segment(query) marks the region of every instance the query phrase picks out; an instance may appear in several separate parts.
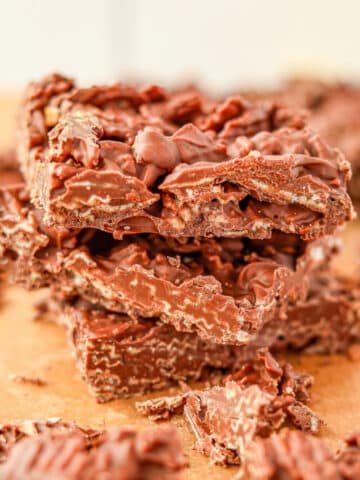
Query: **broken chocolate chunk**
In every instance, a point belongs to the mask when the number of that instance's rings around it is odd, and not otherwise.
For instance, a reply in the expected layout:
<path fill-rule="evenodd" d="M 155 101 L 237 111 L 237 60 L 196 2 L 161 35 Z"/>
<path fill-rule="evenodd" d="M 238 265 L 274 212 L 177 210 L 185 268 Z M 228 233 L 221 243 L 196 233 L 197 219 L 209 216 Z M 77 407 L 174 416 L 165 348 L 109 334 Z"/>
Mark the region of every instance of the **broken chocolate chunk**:
<path fill-rule="evenodd" d="M 220 464 L 241 464 L 249 446 L 256 437 L 267 437 L 282 426 L 286 420 L 292 422 L 295 427 L 314 434 L 319 432 L 322 422 L 306 404 L 309 399 L 309 389 L 312 384 L 312 378 L 305 374 L 296 374 L 288 362 L 279 363 L 265 348 L 253 352 L 253 357 L 244 362 L 239 371 L 227 378 L 222 386 L 215 386 L 208 389 L 191 391 L 171 398 L 166 397 L 136 403 L 139 412 L 155 420 L 165 419 L 174 414 L 183 412 L 186 423 L 190 431 L 195 435 L 196 440 L 195 447 L 210 458 L 210 462 Z"/>

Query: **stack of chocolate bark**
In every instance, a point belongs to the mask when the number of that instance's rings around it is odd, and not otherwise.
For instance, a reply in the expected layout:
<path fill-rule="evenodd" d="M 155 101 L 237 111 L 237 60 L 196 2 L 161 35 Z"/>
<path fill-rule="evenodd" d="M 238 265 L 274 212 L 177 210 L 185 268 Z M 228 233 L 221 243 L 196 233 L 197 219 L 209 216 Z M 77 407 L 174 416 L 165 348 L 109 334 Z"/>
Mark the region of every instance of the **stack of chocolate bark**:
<path fill-rule="evenodd" d="M 251 102 L 239 96 L 220 101 L 212 100 L 193 90 L 171 93 L 155 86 L 141 89 L 121 84 L 105 87 L 78 88 L 73 81 L 55 74 L 27 87 L 19 115 L 17 159 L 21 171 L 6 166 L 2 175 L 0 198 L 0 252 L 12 265 L 14 281 L 29 288 L 52 287 L 51 306 L 67 329 L 82 376 L 99 402 L 143 393 L 183 381 L 204 379 L 214 370 L 236 371 L 260 346 L 331 351 L 341 350 L 359 335 L 354 291 L 329 273 L 328 264 L 337 247 L 337 230 L 354 215 L 346 187 L 351 168 L 341 152 L 330 146 L 304 124 L 303 115 L 272 101 Z"/>

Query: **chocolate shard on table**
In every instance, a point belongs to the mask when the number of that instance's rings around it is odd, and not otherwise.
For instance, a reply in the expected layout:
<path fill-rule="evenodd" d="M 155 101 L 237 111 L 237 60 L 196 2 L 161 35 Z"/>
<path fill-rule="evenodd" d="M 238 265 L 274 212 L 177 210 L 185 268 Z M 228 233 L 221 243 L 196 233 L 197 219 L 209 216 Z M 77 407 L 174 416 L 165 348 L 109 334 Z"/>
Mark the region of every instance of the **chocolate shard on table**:
<path fill-rule="evenodd" d="M 189 430 L 196 436 L 196 448 L 206 455 L 210 457 L 210 462 L 220 464 L 238 464 L 242 462 L 248 445 L 257 437 L 267 437 L 282 426 L 286 420 L 296 427 L 307 432 L 317 433 L 322 423 L 316 415 L 306 404 L 309 399 L 309 392 L 313 379 L 309 375 L 295 373 L 290 364 L 283 362 L 279 363 L 265 348 L 256 351 L 248 361 L 244 363 L 240 370 L 225 380 L 223 386 L 215 386 L 205 390 L 194 390 L 174 397 L 157 399 L 136 403 L 139 412 L 156 420 L 168 418 L 172 414 L 182 412 Z"/>
<path fill-rule="evenodd" d="M 205 380 L 216 370 L 232 370 L 242 363 L 242 353 L 238 348 L 228 345 L 221 345 L 204 341 L 194 333 L 177 332 L 171 325 L 167 325 L 155 319 L 142 319 L 134 320 L 125 315 L 112 313 L 82 301 L 78 301 L 71 305 L 57 305 L 58 311 L 63 311 L 62 322 L 67 329 L 69 341 L 73 349 L 83 379 L 98 402 L 105 402 L 118 398 L 125 398 L 164 388 L 184 381 Z"/>
<path fill-rule="evenodd" d="M 180 480 L 182 476 L 182 471 L 186 465 L 177 431 L 172 427 L 159 428 L 141 432 L 129 427 L 125 427 L 102 432 L 98 437 L 95 443 L 89 443 L 84 436 L 81 427 L 57 431 L 48 431 L 35 435 L 18 438 L 14 444 L 10 447 L 0 464 L 0 478 L 8 480 L 22 480 L 26 479 L 39 480 L 47 479 L 86 480 L 114 479 L 131 480 Z"/>
<path fill-rule="evenodd" d="M 21 185 L 16 184 L 16 188 L 11 185 L 0 190 L 0 224 L 2 232 L 0 243 L 3 255 L 16 257 L 15 280 L 30 287 L 48 286 L 55 283 L 67 295 L 79 295 L 93 303 L 99 304 L 110 310 L 125 313 L 132 317 L 156 317 L 175 326 L 178 331 L 195 332 L 204 339 L 221 343 L 243 344 L 248 343 L 264 324 L 272 320 L 280 307 L 284 310 L 287 304 L 304 298 L 307 290 L 306 275 L 326 262 L 338 243 L 331 237 L 309 242 L 299 239 L 296 235 L 274 232 L 271 239 L 258 240 L 250 239 L 172 239 L 150 234 L 140 236 L 132 235 L 123 240 L 114 240 L 110 234 L 89 229 L 67 229 L 63 227 L 46 227 L 40 211 L 32 208 Z"/>
<path fill-rule="evenodd" d="M 331 234 L 353 215 L 351 202 L 346 192 L 346 183 L 350 177 L 350 167 L 342 154 L 328 145 L 315 133 L 305 127 L 302 114 L 269 101 L 253 102 L 237 96 L 221 101 L 209 101 L 198 92 L 168 92 L 156 86 L 140 89 L 123 84 L 101 87 L 79 88 L 68 78 L 55 74 L 28 86 L 19 116 L 18 141 L 18 158 L 34 203 L 45 211 L 45 222 L 72 228 L 92 227 L 110 232 L 118 239 L 129 233 L 156 233 L 164 236 L 189 237 L 203 236 L 269 238 L 274 230 L 298 234 L 304 239 L 315 239 L 325 234 Z"/>
<path fill-rule="evenodd" d="M 10 380 L 17 383 L 30 385 L 40 387 L 46 386 L 47 384 L 46 380 L 43 379 L 39 377 L 17 374 L 10 374 L 9 377 Z"/>
<path fill-rule="evenodd" d="M 248 446 L 244 458 L 244 462 L 234 480 L 273 480 L 277 479 L 288 480 L 314 480 L 318 479 L 327 480 L 358 480 L 360 476 L 360 452 L 359 433 L 354 433 L 348 436 L 345 440 L 346 445 L 335 455 L 330 451 L 324 441 L 304 432 L 283 429 L 280 433 L 274 433 L 268 438 L 258 438 Z"/>

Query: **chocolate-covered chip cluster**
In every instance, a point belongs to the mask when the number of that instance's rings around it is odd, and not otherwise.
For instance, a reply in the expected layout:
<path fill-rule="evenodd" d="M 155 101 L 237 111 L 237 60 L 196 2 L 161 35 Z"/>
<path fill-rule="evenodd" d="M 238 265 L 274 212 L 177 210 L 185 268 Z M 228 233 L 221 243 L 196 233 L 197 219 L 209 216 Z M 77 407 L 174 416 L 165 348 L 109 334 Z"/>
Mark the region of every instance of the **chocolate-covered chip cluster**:
<path fill-rule="evenodd" d="M 120 316 L 119 321 L 152 322 L 151 326 L 166 324 L 177 334 L 198 336 L 205 346 L 220 344 L 238 348 L 257 342 L 259 334 L 269 345 L 280 332 L 280 322 L 294 305 L 307 301 L 311 277 L 326 264 L 337 246 L 332 235 L 352 214 L 352 204 L 346 192 L 346 183 L 350 176 L 349 164 L 339 150 L 330 146 L 306 126 L 304 113 L 268 99 L 253 102 L 240 96 L 218 99 L 210 98 L 193 88 L 170 92 L 156 85 L 142 88 L 124 84 L 80 88 L 70 79 L 54 74 L 28 85 L 19 112 L 17 158 L 23 177 L 16 173 L 16 181 L 4 180 L 1 196 L 2 233 L 0 240 L 3 256 L 15 265 L 14 278 L 31 289 L 50 285 L 62 302 L 78 305 L 78 298 L 101 315 L 101 308 Z M 139 393 L 148 389 L 151 382 L 138 379 Z M 114 390 L 113 397 L 131 394 L 124 389 Z M 170 341 L 167 354 L 171 357 L 175 348 Z"/>

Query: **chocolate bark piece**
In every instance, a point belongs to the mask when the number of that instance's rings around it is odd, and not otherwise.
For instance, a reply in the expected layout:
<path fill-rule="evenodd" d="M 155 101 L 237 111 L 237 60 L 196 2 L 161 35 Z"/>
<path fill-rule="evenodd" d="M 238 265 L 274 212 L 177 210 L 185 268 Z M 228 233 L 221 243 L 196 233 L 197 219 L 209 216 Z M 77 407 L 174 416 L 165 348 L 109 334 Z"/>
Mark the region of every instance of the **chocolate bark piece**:
<path fill-rule="evenodd" d="M 253 354 L 254 358 L 247 361 L 238 372 L 226 379 L 223 386 L 216 386 L 206 390 L 187 392 L 172 399 L 168 397 L 136 403 L 139 412 L 156 420 L 163 419 L 182 410 L 187 426 L 196 437 L 196 448 L 209 457 L 211 462 L 221 464 L 239 464 L 243 459 L 248 446 L 256 436 L 266 437 L 281 427 L 287 419 L 299 429 L 317 434 L 322 423 L 306 404 L 309 399 L 308 391 L 313 381 L 309 374 L 296 374 L 287 362 L 278 363 L 266 349 L 260 349 Z"/>
<path fill-rule="evenodd" d="M 52 75 L 28 86 L 20 114 L 18 157 L 35 205 L 45 209 L 45 222 L 73 228 L 91 227 L 111 232 L 118 238 L 130 233 L 156 233 L 166 236 L 224 236 L 262 238 L 270 237 L 274 229 L 298 234 L 307 240 L 335 232 L 337 227 L 352 217 L 352 206 L 346 191 L 346 182 L 350 175 L 349 165 L 340 152 L 324 143 L 318 135 L 304 127 L 302 115 L 268 101 L 253 103 L 241 97 L 231 97 L 222 102 L 208 102 L 197 91 L 170 93 L 156 87 L 140 90 L 121 84 L 105 87 L 77 88 L 72 81 L 58 75 Z"/>
<path fill-rule="evenodd" d="M 92 236 L 92 232 L 61 227 L 51 228 L 44 225 L 42 212 L 33 208 L 23 179 L 17 167 L 5 162 L 3 169 L 0 156 L 0 263 L 8 266 L 15 263 L 12 273 L 13 280 L 29 288 L 38 288 L 51 284 L 51 278 L 54 273 L 58 274 L 64 256 L 76 247 L 82 244 L 84 239 L 88 240 Z"/>
<path fill-rule="evenodd" d="M 30 376 L 15 374 L 11 374 L 9 377 L 12 381 L 23 384 L 27 384 L 40 387 L 48 385 L 47 384 L 47 382 L 43 379 L 39 377 Z"/>
<path fill-rule="evenodd" d="M 241 344 L 248 343 L 264 324 L 272 319 L 280 306 L 285 310 L 287 303 L 304 298 L 307 286 L 305 275 L 324 262 L 330 249 L 326 240 L 304 246 L 293 242 L 294 238 L 284 238 L 284 250 L 278 245 L 278 250 L 272 247 L 269 241 L 263 241 L 258 246 L 237 241 L 238 249 L 235 254 L 226 242 L 210 240 L 189 242 L 185 245 L 168 244 L 163 238 L 136 238 L 137 243 L 120 242 L 105 255 L 91 254 L 87 246 L 80 247 L 65 255 L 61 254 L 54 257 L 54 249 L 48 257 L 46 248 L 36 259 L 46 274 L 54 274 L 50 281 L 59 283 L 59 288 L 71 295 L 79 295 L 94 303 L 98 303 L 113 311 L 124 312 L 133 317 L 156 317 L 175 326 L 177 330 L 197 332 L 203 339 L 226 343 Z M 51 259 L 61 259 L 61 266 L 51 261 Z"/>
<path fill-rule="evenodd" d="M 23 182 L 21 175 L 19 173 L 17 163 L 16 165 L 15 151 L 10 149 L 11 150 L 4 150 L 0 151 L 0 203 L 1 229 L 6 228 L 6 220 L 4 216 L 7 212 L 10 216 L 13 206 L 12 201 L 13 195 L 9 192 L 14 188 L 17 192 L 16 197 L 19 192 L 17 186 Z M 6 248 L 2 237 L 3 235 L 0 231 L 0 291 L 7 278 L 9 262 L 6 257 Z"/>
<path fill-rule="evenodd" d="M 245 453 L 244 462 L 235 480 L 273 480 L 277 479 L 288 480 L 298 480 L 296 479 L 311 480 L 319 479 L 328 480 L 340 480 L 344 478 L 340 474 L 333 456 L 323 441 L 312 436 L 299 431 L 292 431 L 288 429 L 284 429 L 278 434 L 274 434 L 265 439 L 259 438 L 249 445 Z M 355 480 L 356 477 L 351 477 Z"/>
<path fill-rule="evenodd" d="M 354 202 L 358 207 L 360 200 L 360 142 L 359 138 L 360 130 L 360 91 L 359 87 L 348 84 L 323 85 L 321 101 L 319 99 L 311 109 L 311 114 L 308 121 L 310 126 L 320 133 L 326 140 L 342 149 L 352 166 L 352 177 L 349 182 L 348 191 Z"/>
<path fill-rule="evenodd" d="M 166 325 L 156 320 L 133 320 L 125 315 L 116 314 L 97 308 L 86 302 L 79 301 L 72 306 L 59 305 L 59 309 L 64 311 L 62 320 L 68 331 L 68 337 L 75 354 L 82 377 L 98 402 L 104 402 L 119 398 L 125 398 L 164 388 L 183 381 L 206 379 L 214 369 L 232 369 L 241 363 L 241 352 L 235 347 L 206 342 L 195 334 L 178 332 L 170 325 Z"/>
<path fill-rule="evenodd" d="M 108 478 L 117 478 L 125 480 L 150 480 L 154 479 L 165 480 L 180 480 L 185 463 L 179 438 L 175 429 L 171 427 L 154 429 L 138 433 L 135 429 L 125 427 L 103 433 L 98 439 L 96 446 L 89 446 L 86 442 L 83 435 L 77 431 L 71 431 L 58 433 L 48 432 L 20 440 L 9 451 L 6 458 L 0 466 L 0 477 L 9 480 L 14 480 L 27 478 L 37 480 L 48 478 L 72 480 L 98 480 Z"/>
<path fill-rule="evenodd" d="M 346 446 L 339 453 L 336 458 L 337 463 L 342 479 L 347 480 L 355 480 L 360 477 L 360 432 L 358 431 L 349 435 L 345 438 L 345 442 Z"/>
<path fill-rule="evenodd" d="M 95 429 L 81 427 L 75 423 L 62 421 L 60 418 L 55 417 L 53 418 L 34 420 L 26 420 L 22 422 L 4 424 L 0 425 L 0 463 L 5 461 L 11 448 L 22 439 L 39 435 L 46 433 L 58 434 L 69 433 L 75 433 L 83 438 L 87 447 L 90 448 L 96 445 L 96 444 L 103 432 Z"/>
<path fill-rule="evenodd" d="M 284 102 L 293 107 L 299 107 L 309 109 L 309 114 L 307 121 L 308 125 L 316 131 L 327 141 L 332 145 L 338 146 L 345 154 L 346 158 L 350 161 L 353 174 L 348 187 L 349 192 L 357 207 L 360 200 L 360 92 L 359 86 L 346 83 L 327 83 L 314 79 L 294 79 L 289 81 L 279 90 L 275 92 L 265 92 L 251 95 L 250 98 L 270 97 L 277 101 Z"/>
<path fill-rule="evenodd" d="M 346 283 L 343 279 L 334 279 L 331 271 L 320 275 L 321 279 L 313 276 L 310 285 L 310 291 L 305 300 L 294 307 L 290 306 L 287 312 L 288 320 L 281 320 L 281 316 L 277 315 L 276 320 L 264 327 L 260 335 L 260 345 L 271 345 L 277 349 L 291 348 L 297 350 L 304 350 L 317 353 L 330 353 L 343 352 L 352 343 L 360 340 L 359 311 L 359 286 Z M 2 234 L 0 238 L 0 245 L 3 255 L 7 252 L 11 257 L 16 256 L 17 262 L 14 271 L 16 281 L 30 287 L 49 285 L 54 282 L 54 274 L 61 277 L 60 287 L 69 294 L 73 294 L 72 275 L 64 275 L 62 267 L 64 257 L 81 245 L 82 240 L 89 242 L 93 233 L 62 229 L 45 229 L 43 224 L 39 222 L 39 215 L 29 207 L 24 188 L 18 176 L 16 185 L 9 184 L 0 188 L 0 222 L 2 226 Z M 220 250 L 220 258 L 213 264 L 221 266 L 217 270 L 227 270 L 227 277 L 232 276 L 233 270 L 221 251 L 221 243 L 228 243 L 228 250 L 233 241 L 225 240 L 216 244 L 212 240 L 198 245 L 208 246 L 212 256 L 216 250 Z M 82 285 L 76 285 L 76 289 L 91 300 L 98 302 L 105 301 L 92 287 L 87 295 L 83 280 Z M 171 245 L 172 257 L 176 257 L 175 252 L 176 248 L 183 250 L 184 259 L 187 249 L 197 248 L 192 243 L 181 245 L 173 241 Z M 321 254 L 321 249 L 313 248 L 311 256 L 318 259 L 319 265 L 326 262 L 326 255 Z M 119 309 L 119 303 L 108 302 L 110 308 Z M 82 276 L 86 278 L 80 262 L 78 270 Z M 271 248 L 266 242 L 262 242 L 264 250 Z M 233 250 L 242 243 L 234 241 Z M 286 252 L 286 242 L 280 250 Z M 182 276 L 186 269 L 180 268 Z M 100 256 L 100 264 L 105 260 Z M 171 258 L 167 255 L 167 263 Z M 190 251 L 186 256 L 190 258 Z M 173 265 L 170 270 L 175 271 Z"/>
<path fill-rule="evenodd" d="M 48 244 L 47 237 L 38 231 L 38 225 L 33 213 L 28 211 L 26 207 L 28 203 L 28 196 L 24 189 L 24 186 L 18 174 L 15 178 L 11 173 L 9 177 L 6 172 L 1 172 L 0 176 L 2 180 L 0 187 L 0 223 L 1 227 L 0 236 L 0 254 L 2 266 L 8 263 L 8 259 L 15 259 L 20 271 L 24 262 L 24 269 L 31 270 L 32 258 L 37 251 Z"/>
<path fill-rule="evenodd" d="M 264 324 L 272 320 L 280 307 L 285 311 L 287 303 L 304 298 L 307 288 L 306 275 L 326 260 L 330 249 L 327 239 L 312 243 L 304 244 L 294 237 L 278 234 L 271 239 L 255 242 L 244 240 L 192 240 L 182 244 L 174 241 L 170 243 L 160 237 L 148 237 L 117 244 L 106 256 L 90 254 L 86 246 L 71 252 L 63 263 L 67 274 L 66 286 L 89 301 L 98 303 L 113 311 L 124 312 L 133 317 L 158 317 L 164 322 L 175 326 L 176 330 L 195 332 L 205 340 L 242 345 L 248 343 Z"/>
<path fill-rule="evenodd" d="M 274 433 L 267 439 L 258 438 L 249 445 L 245 453 L 244 462 L 235 478 L 237 480 L 273 480 L 277 479 L 288 480 L 313 480 L 317 479 L 332 480 L 357 480 L 360 476 L 360 452 L 359 433 L 356 432 L 348 436 L 345 440 L 346 445 L 334 456 L 323 441 L 304 432 L 283 429 L 279 434 Z"/>
<path fill-rule="evenodd" d="M 162 321 L 172 324 L 180 331 L 196 332 L 204 339 L 221 343 L 243 344 L 248 343 L 264 324 L 272 319 L 280 305 L 284 310 L 288 302 L 293 302 L 304 297 L 307 288 L 306 275 L 326 262 L 336 243 L 331 237 L 312 242 L 301 241 L 297 236 L 276 232 L 271 239 L 262 240 L 238 239 L 166 239 L 157 235 L 133 236 L 121 241 L 116 241 L 108 234 L 91 230 L 67 229 L 63 227 L 47 228 L 42 219 L 41 212 L 33 209 L 26 198 L 21 198 L 23 185 L 14 189 L 3 187 L 3 202 L 0 196 L 1 254 L 16 257 L 15 280 L 30 287 L 46 286 L 56 283 L 63 293 L 70 296 L 79 295 L 110 310 L 126 313 L 132 317 L 160 317 Z"/>
<path fill-rule="evenodd" d="M 69 251 L 69 247 L 74 247 L 75 232 L 60 227 L 55 230 L 45 230 L 38 225 L 41 214 L 32 208 L 24 183 L 19 175 L 8 177 L 7 173 L 2 172 L 0 176 L 7 183 L 0 185 L 0 256 L 2 263 L 10 264 L 15 263 L 12 273 L 14 280 L 29 287 L 36 288 L 48 285 L 51 281 L 52 272 L 58 272 L 58 267 L 63 257 L 63 252 Z"/>
<path fill-rule="evenodd" d="M 344 279 L 337 276 L 330 268 L 311 275 L 309 291 L 305 299 L 294 305 L 289 306 L 285 317 L 278 316 L 276 320 L 268 323 L 259 334 L 257 341 L 261 345 L 271 345 L 272 351 L 282 351 L 286 349 L 312 354 L 326 354 L 345 353 L 352 344 L 360 343 L 360 285 L 357 279 Z"/>
<path fill-rule="evenodd" d="M 0 240 L 0 252 L 3 253 L 3 242 L 2 237 L 6 236 L 7 222 L 8 220 L 12 225 L 15 221 L 15 217 L 19 212 L 27 203 L 28 199 L 28 195 L 25 191 L 24 181 L 15 162 L 15 154 L 13 150 L 8 151 L 0 151 L 0 218 L 2 230 Z M 26 214 L 22 217 L 26 219 Z"/>

